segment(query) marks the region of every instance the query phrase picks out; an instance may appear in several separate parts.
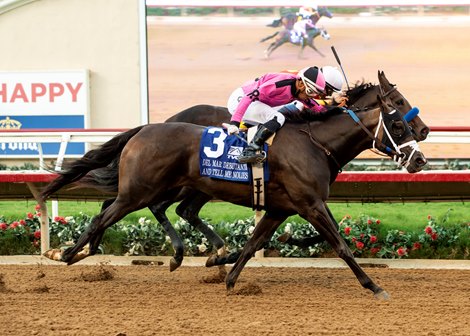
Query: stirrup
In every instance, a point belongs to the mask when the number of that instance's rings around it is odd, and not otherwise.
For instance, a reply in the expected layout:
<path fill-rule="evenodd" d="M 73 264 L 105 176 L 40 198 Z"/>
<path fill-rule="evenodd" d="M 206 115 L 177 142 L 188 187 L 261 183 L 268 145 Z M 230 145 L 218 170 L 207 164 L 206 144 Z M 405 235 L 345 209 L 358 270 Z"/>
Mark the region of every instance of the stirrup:
<path fill-rule="evenodd" d="M 265 151 L 261 151 L 260 153 L 255 153 L 254 155 L 246 156 L 241 155 L 238 157 L 238 161 L 241 163 L 246 163 L 259 164 L 265 161 L 267 156 Z"/>

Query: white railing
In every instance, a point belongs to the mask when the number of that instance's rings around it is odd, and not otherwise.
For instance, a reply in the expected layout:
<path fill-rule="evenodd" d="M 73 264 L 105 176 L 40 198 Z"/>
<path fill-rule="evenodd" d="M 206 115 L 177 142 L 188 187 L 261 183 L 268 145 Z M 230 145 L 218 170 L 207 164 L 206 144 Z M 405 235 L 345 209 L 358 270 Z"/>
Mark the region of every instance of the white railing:
<path fill-rule="evenodd" d="M 305 6 L 305 1 L 297 0 L 221 0 L 217 1 L 211 0 L 146 0 L 146 5 L 150 7 L 236 7 L 297 7 Z M 372 7 L 395 6 L 464 6 L 470 5 L 470 0 L 381 0 L 318 0 L 314 2 L 319 6 L 336 7 Z"/>
<path fill-rule="evenodd" d="M 0 144 L 17 143 L 33 143 L 37 145 L 39 162 L 39 166 L 41 169 L 45 168 L 44 163 L 44 156 L 41 144 L 44 143 L 60 143 L 59 151 L 56 156 L 56 162 L 55 169 L 60 171 L 64 159 L 68 143 L 100 144 L 107 141 L 120 132 L 125 131 L 122 129 L 86 129 L 82 130 L 70 129 L 54 129 L 52 130 L 20 130 L 16 131 L 10 130 L 0 130 Z M 0 155 L 0 158 L 13 158 L 12 156 L 4 155 Z"/>
<path fill-rule="evenodd" d="M 7 130 L 0 130 L 0 144 L 17 143 L 33 143 L 37 144 L 38 152 L 39 166 L 44 169 L 44 157 L 41 147 L 41 143 L 60 143 L 60 147 L 56 157 L 56 170 L 60 170 L 64 159 L 66 156 L 66 148 L 69 143 L 101 144 L 109 140 L 126 129 L 86 129 L 82 130 L 70 129 L 45 129 L 43 130 Z M 470 144 L 470 127 L 432 127 L 431 132 L 428 137 L 423 143 L 436 144 Z M 0 158 L 14 158 L 6 155 L 0 155 Z"/>

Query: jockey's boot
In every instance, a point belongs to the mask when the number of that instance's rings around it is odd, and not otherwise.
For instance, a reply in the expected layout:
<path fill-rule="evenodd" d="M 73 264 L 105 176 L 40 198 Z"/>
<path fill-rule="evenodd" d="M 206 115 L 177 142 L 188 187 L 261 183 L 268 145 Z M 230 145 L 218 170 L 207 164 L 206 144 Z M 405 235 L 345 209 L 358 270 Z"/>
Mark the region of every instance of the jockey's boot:
<path fill-rule="evenodd" d="M 264 124 L 260 125 L 253 139 L 238 158 L 239 163 L 260 163 L 264 161 L 266 157 L 266 153 L 262 149 L 265 141 L 277 131 L 281 126 L 276 117 L 272 120 L 270 120 Z"/>

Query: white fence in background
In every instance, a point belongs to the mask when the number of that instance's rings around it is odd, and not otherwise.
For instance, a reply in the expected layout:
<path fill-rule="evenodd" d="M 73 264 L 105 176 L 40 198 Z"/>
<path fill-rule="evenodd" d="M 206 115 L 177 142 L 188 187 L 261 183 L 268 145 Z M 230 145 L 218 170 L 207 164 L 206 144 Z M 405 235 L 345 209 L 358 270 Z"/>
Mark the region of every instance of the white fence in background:
<path fill-rule="evenodd" d="M 466 6 L 470 5 L 470 0 L 413 0 L 317 0 L 313 1 L 289 0 L 221 0 L 217 1 L 211 0 L 146 0 L 146 5 L 150 7 L 236 7 L 252 7 L 301 7 L 308 3 L 314 3 L 319 6 L 334 7 L 372 7 L 395 6 Z"/>

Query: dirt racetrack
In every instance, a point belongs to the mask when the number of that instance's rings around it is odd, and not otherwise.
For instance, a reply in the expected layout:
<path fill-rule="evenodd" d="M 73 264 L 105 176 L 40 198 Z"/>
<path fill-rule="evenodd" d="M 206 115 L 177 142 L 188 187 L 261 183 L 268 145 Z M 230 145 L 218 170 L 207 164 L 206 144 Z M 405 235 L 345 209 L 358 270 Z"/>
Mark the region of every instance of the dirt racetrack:
<path fill-rule="evenodd" d="M 446 18 L 404 19 L 370 18 L 335 18 L 331 19 L 322 18 L 319 23 L 326 27 L 332 38 L 328 42 L 318 37 L 315 44 L 327 56 L 322 58 L 312 50 L 305 50 L 304 59 L 297 59 L 299 47 L 292 45 L 283 45 L 273 53 L 270 59 L 265 59 L 263 52 L 269 42 L 259 43 L 260 39 L 275 32 L 276 28 L 264 27 L 272 18 L 259 20 L 233 21 L 195 19 L 189 18 L 185 21 L 173 21 L 163 18 L 150 18 L 148 26 L 149 84 L 150 122 L 159 122 L 188 107 L 198 104 L 225 105 L 229 94 L 242 83 L 261 74 L 286 69 L 297 69 L 311 65 L 337 65 L 329 46 L 334 45 L 338 52 L 350 83 L 362 80 L 377 83 L 377 70 L 384 70 L 390 82 L 395 83 L 411 104 L 420 108 L 422 117 L 429 126 L 470 126 L 470 117 L 467 94 L 470 70 L 470 20 L 455 22 Z M 457 157 L 470 157 L 470 145 L 425 145 L 421 148 L 428 157 L 446 158 Z"/>
<path fill-rule="evenodd" d="M 204 275 L 210 275 L 215 271 L 199 267 L 183 267 L 172 273 L 164 266 L 113 266 L 105 265 L 83 266 L 48 266 L 44 265 L 24 266 L 0 265 L 0 335 L 78 335 L 136 336 L 149 335 L 342 335 L 374 336 L 381 335 L 470 336 L 470 289 L 468 282 L 470 270 L 413 270 L 378 268 L 366 268 L 366 272 L 392 296 L 390 301 L 377 301 L 368 290 L 362 289 L 350 269 L 302 268 L 263 268 L 247 267 L 242 273 L 236 287 L 240 295 L 226 295 L 224 284 L 204 283 L 200 281 Z"/>

